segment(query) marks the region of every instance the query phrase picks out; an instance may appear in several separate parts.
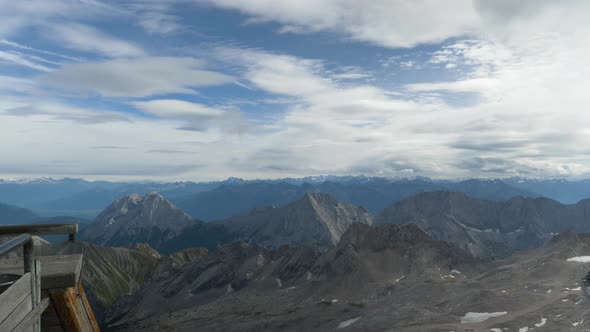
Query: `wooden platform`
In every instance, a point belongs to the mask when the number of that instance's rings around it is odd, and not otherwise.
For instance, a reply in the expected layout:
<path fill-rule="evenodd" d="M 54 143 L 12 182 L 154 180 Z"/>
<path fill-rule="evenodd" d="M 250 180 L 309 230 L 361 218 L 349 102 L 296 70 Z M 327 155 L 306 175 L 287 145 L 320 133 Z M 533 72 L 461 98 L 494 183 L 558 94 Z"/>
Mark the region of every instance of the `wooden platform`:
<path fill-rule="evenodd" d="M 45 224 L 41 225 L 24 225 L 0 226 L 0 236 L 6 236 L 13 237 L 4 243 L 0 244 L 0 274 L 13 274 L 20 277 L 0 294 L 0 332 L 42 332 L 101 332 L 80 280 L 82 265 L 83 255 L 79 254 L 44 256 L 36 256 L 35 251 L 35 243 L 31 235 L 68 234 L 69 241 L 74 241 L 78 228 L 78 224 Z M 13 252 L 22 247 L 23 258 L 8 258 Z"/>
<path fill-rule="evenodd" d="M 79 254 L 71 255 L 47 256 L 36 257 L 41 267 L 40 279 L 42 300 L 37 315 L 41 315 L 41 323 L 40 330 L 50 332 L 85 332 L 100 331 L 91 307 L 88 301 L 83 288 L 79 281 L 82 265 L 83 256 Z M 22 321 L 31 309 L 31 292 L 21 292 L 30 282 L 30 273 L 24 274 L 23 258 L 13 258 L 9 259 L 3 258 L 0 262 L 0 273 L 18 274 L 23 276 L 15 286 L 0 294 L 0 304 L 6 304 L 0 307 L 0 331 L 32 331 L 28 325 L 25 329 L 18 328 L 17 324 Z M 3 321 L 3 315 L 12 319 Z"/>
<path fill-rule="evenodd" d="M 79 281 L 83 258 L 81 254 L 75 254 L 73 255 L 47 256 L 41 256 L 35 257 L 41 262 L 41 289 L 43 290 L 76 287 Z M 13 259 L 0 259 L 0 273 L 24 274 L 23 263 L 23 259 L 19 258 Z"/>

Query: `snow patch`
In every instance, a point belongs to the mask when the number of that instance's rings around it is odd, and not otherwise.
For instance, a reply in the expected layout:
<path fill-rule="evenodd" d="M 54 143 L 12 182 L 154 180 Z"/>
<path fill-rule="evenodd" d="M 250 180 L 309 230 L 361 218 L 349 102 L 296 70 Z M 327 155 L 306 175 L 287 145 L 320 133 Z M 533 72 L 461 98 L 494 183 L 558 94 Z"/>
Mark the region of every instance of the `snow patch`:
<path fill-rule="evenodd" d="M 485 321 L 491 318 L 502 316 L 507 314 L 507 312 L 494 312 L 490 313 L 486 312 L 481 313 L 475 312 L 467 312 L 461 319 L 461 323 L 477 323 Z"/>
<path fill-rule="evenodd" d="M 568 291 L 580 291 L 581 289 L 581 287 L 571 288 L 566 287 L 565 290 Z"/>
<path fill-rule="evenodd" d="M 527 327 L 521 327 L 523 328 L 519 328 L 519 332 L 528 332 L 529 330 L 529 328 Z"/>
<path fill-rule="evenodd" d="M 547 322 L 547 319 L 546 318 L 542 318 L 540 323 L 535 324 L 536 327 L 540 327 L 544 326 Z"/>
<path fill-rule="evenodd" d="M 577 326 L 583 324 L 584 320 L 583 318 L 581 321 L 576 322 L 572 323 L 573 326 Z"/>
<path fill-rule="evenodd" d="M 360 316 L 349 320 L 344 321 L 340 323 L 339 324 L 337 328 L 340 329 L 345 328 L 353 324 L 358 321 L 361 317 Z"/>
<path fill-rule="evenodd" d="M 397 283 L 406 277 L 404 276 L 406 275 L 402 275 L 402 276 L 394 281 Z"/>
<path fill-rule="evenodd" d="M 308 271 L 306 276 L 306 280 L 311 280 L 312 278 L 312 273 Z"/>
<path fill-rule="evenodd" d="M 276 281 L 279 288 L 282 287 L 282 282 L 279 278 L 275 278 L 275 282 Z"/>
<path fill-rule="evenodd" d="M 590 262 L 590 256 L 575 256 L 577 257 L 572 257 L 567 259 L 568 262 L 577 262 L 586 263 Z"/>
<path fill-rule="evenodd" d="M 491 331 L 494 332 L 502 332 L 502 329 L 498 328 L 492 328 Z"/>

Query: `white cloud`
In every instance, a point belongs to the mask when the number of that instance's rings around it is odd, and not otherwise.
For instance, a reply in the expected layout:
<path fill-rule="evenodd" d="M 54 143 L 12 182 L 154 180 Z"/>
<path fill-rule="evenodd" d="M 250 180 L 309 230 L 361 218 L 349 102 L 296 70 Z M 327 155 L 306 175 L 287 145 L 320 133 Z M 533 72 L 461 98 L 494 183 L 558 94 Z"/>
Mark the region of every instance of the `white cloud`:
<path fill-rule="evenodd" d="M 13 52 L 6 52 L 0 50 L 0 61 L 4 60 L 18 65 L 26 67 L 45 72 L 52 71 L 49 67 L 30 60 L 25 55 Z"/>
<path fill-rule="evenodd" d="M 321 173 L 347 174 L 360 172 L 359 164 L 366 164 L 369 159 L 376 164 L 387 166 L 380 170 L 382 175 L 407 175 L 407 168 L 400 168 L 401 163 L 417 165 L 428 150 L 425 145 L 418 148 L 408 143 L 421 141 L 429 145 L 435 143 L 418 133 L 411 134 L 417 124 L 423 126 L 424 122 L 414 123 L 419 116 L 422 122 L 432 118 L 433 106 L 394 98 L 388 91 L 369 84 L 342 85 L 324 67 L 322 62 L 255 50 L 223 49 L 219 51 L 228 62 L 244 66 L 243 78 L 256 88 L 274 94 L 291 97 L 291 107 L 278 121 L 260 126 L 253 143 L 234 157 L 234 166 L 244 172 L 288 175 L 293 174 L 305 175 Z M 398 162 L 386 164 L 380 163 L 380 159 L 388 159 L 396 154 L 400 156 Z"/>
<path fill-rule="evenodd" d="M 4 91 L 16 93 L 26 93 L 31 92 L 35 90 L 36 86 L 35 82 L 28 79 L 17 77 L 0 75 L 0 91 Z"/>
<path fill-rule="evenodd" d="M 479 18 L 471 0 L 460 0 L 440 1 L 436 0 L 414 1 L 390 0 L 361 1 L 349 0 L 325 0 L 321 1 L 305 0 L 294 1 L 283 0 L 209 0 L 207 2 L 219 7 L 238 10 L 254 19 L 249 22 L 273 21 L 283 25 L 282 32 L 290 32 L 299 33 L 306 32 L 329 31 L 343 34 L 355 40 L 388 47 L 411 47 L 421 43 L 434 43 L 443 41 L 450 37 L 476 32 L 479 24 Z"/>
<path fill-rule="evenodd" d="M 74 174 L 92 179 L 109 179 L 188 178 L 195 176 L 202 165 L 199 160 L 195 160 L 195 154 L 168 154 L 163 159 L 161 154 L 148 151 L 150 150 L 181 149 L 201 155 L 211 155 L 208 145 L 210 138 L 202 138 L 202 134 L 195 132 L 190 133 L 177 130 L 167 123 L 139 120 L 135 121 L 132 125 L 122 122 L 100 123 L 89 126 L 72 126 L 70 121 L 57 120 L 49 121 L 42 115 L 26 117 L 1 116 L 0 131 L 12 140 L 0 140 L 0 148 L 6 156 L 0 168 L 0 173 L 3 177 L 38 176 L 50 174 L 63 177 Z M 125 147 L 125 149 L 95 149 L 96 145 L 114 147 Z M 206 142 L 202 144 L 197 143 L 183 144 L 187 140 Z M 215 165 L 217 161 L 209 161 L 208 167 Z M 217 165 L 222 173 L 223 165 Z"/>
<path fill-rule="evenodd" d="M 167 99 L 155 99 L 157 100 L 131 102 L 131 104 L 142 111 L 146 113 L 152 114 L 164 119 L 174 119 L 180 121 L 180 129 L 195 131 L 218 130 L 234 134 L 242 134 L 249 130 L 250 125 L 245 120 L 242 116 L 239 110 L 231 108 L 218 108 L 196 103 L 181 100 Z"/>
<path fill-rule="evenodd" d="M 419 83 L 409 84 L 405 86 L 407 90 L 414 92 L 443 91 L 454 92 L 475 92 L 485 94 L 492 92 L 502 83 L 498 80 L 493 78 L 474 78 L 472 79 L 468 79 L 456 81 L 429 83 Z"/>
<path fill-rule="evenodd" d="M 100 3 L 96 1 L 62 0 L 54 0 L 50 1 L 42 0 L 16 1 L 8 0 L 0 0 L 0 33 L 0 37 L 8 37 L 16 35 L 26 28 L 34 27 L 38 27 L 42 30 L 55 24 L 59 23 L 63 23 L 65 19 L 70 20 L 81 20 L 85 19 L 93 20 L 99 17 L 110 17 L 121 14 L 112 10 L 113 7 L 96 5 Z"/>
<path fill-rule="evenodd" d="M 232 82 L 232 78 L 227 75 L 212 71 L 201 69 L 204 64 L 197 59 L 184 57 L 142 57 L 131 59 L 120 59 L 96 63 L 68 64 L 44 77 L 43 82 L 52 87 L 59 87 L 74 92 L 90 92 L 111 97 L 144 97 L 169 93 L 194 93 L 193 88 L 203 86 L 219 85 Z"/>
<path fill-rule="evenodd" d="M 394 71 L 404 66 L 412 69 L 421 68 L 413 83 L 394 90 L 382 86 L 361 68 L 340 68 L 334 59 L 310 59 L 256 49 L 224 48 L 203 51 L 231 71 L 233 77 L 210 70 L 204 63 L 193 58 L 144 56 L 139 46 L 93 31 L 88 35 L 119 41 L 107 48 L 60 35 L 55 36 L 76 49 L 114 57 L 133 57 L 99 62 L 67 64 L 53 72 L 41 75 L 42 90 L 35 80 L 0 75 L 0 91 L 29 95 L 30 100 L 0 99 L 0 132 L 18 141 L 15 146 L 0 142 L 4 157 L 15 164 L 3 163 L 0 174 L 27 170 L 36 174 L 85 174 L 98 177 L 113 177 L 134 174 L 172 179 L 222 178 L 227 176 L 266 177 L 331 174 L 422 175 L 437 177 L 500 176 L 589 176 L 590 156 L 585 143 L 590 139 L 590 115 L 585 111 L 590 102 L 586 89 L 590 75 L 590 25 L 586 15 L 590 12 L 590 3 L 576 0 L 566 4 L 550 1 L 376 1 L 368 2 L 327 0 L 314 2 L 226 0 L 212 0 L 217 6 L 243 11 L 252 24 L 271 21 L 280 23 L 283 33 L 334 32 L 355 40 L 393 48 L 448 40 L 427 59 L 415 56 L 418 50 L 382 52 L 383 66 Z M 169 93 L 193 93 L 201 86 L 229 84 L 237 80 L 249 97 L 252 119 L 215 96 L 203 96 L 208 105 L 174 99 Z M 72 96 L 100 95 L 103 101 L 128 103 L 150 116 L 143 117 L 47 101 L 39 97 L 40 92 L 51 95 L 56 87 Z M 167 8 L 131 8 L 133 13 L 156 14 L 142 26 L 148 32 L 165 34 L 183 28 L 159 23 L 177 23 Z M 11 48 L 12 63 L 53 68 L 52 64 L 30 56 L 48 54 L 0 42 Z M 42 21 L 54 19 L 58 10 L 52 7 L 32 16 L 31 25 L 44 26 Z M 115 147 L 124 145 L 126 149 L 89 150 L 96 145 Z M 0 24 L 7 31 L 17 27 L 5 19 Z M 232 88 L 222 100 L 232 99 Z M 161 99 L 135 100 L 156 95 Z M 473 94 L 480 97 L 467 102 Z M 257 96 L 262 102 L 258 111 Z M 264 121 L 255 118 L 263 113 Z"/>
<path fill-rule="evenodd" d="M 25 45 L 17 43 L 13 41 L 4 39 L 0 39 L 0 44 L 16 49 L 22 50 L 29 51 L 33 53 L 47 55 L 57 57 L 68 60 L 75 61 L 81 61 L 81 59 L 79 58 L 44 50 L 42 50 Z"/>
<path fill-rule="evenodd" d="M 139 25 L 144 28 L 148 32 L 154 34 L 159 34 L 166 35 L 181 30 L 183 27 L 178 21 L 177 17 L 173 15 L 161 12 L 155 11 L 148 11 L 142 12 L 139 16 Z"/>
<path fill-rule="evenodd" d="M 14 117 L 35 118 L 56 121 L 61 121 L 80 124 L 86 124 L 90 125 L 99 123 L 122 122 L 132 122 L 129 118 L 120 113 L 109 111 L 98 111 L 90 109 L 70 106 L 65 104 L 48 100 L 33 101 L 22 99 L 16 99 L 5 96 L 5 101 L 3 105 L 0 105 L 0 113 L 6 117 Z"/>
<path fill-rule="evenodd" d="M 156 115 L 166 117 L 176 116 L 199 117 L 217 117 L 223 114 L 223 110 L 216 109 L 205 105 L 178 100 L 164 99 L 160 99 L 158 100 L 154 100 L 137 102 L 133 102 L 132 104 L 145 112 Z"/>
<path fill-rule="evenodd" d="M 143 50 L 133 43 L 109 36 L 90 26 L 80 24 L 68 23 L 70 24 L 53 25 L 48 33 L 48 37 L 58 41 L 63 47 L 86 52 L 97 53 L 105 56 L 114 57 L 134 57 L 144 55 Z"/>

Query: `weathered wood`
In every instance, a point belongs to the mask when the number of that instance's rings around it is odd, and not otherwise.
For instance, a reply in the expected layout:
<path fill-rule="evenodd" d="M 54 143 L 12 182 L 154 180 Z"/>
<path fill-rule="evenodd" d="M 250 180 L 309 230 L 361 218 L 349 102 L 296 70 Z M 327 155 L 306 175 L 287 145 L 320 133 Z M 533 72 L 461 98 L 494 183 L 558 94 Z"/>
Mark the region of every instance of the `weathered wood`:
<path fill-rule="evenodd" d="M 2 324 L 7 318 L 15 309 L 25 298 L 30 298 L 31 292 L 31 275 L 32 274 L 28 273 L 24 275 L 12 285 L 4 292 L 0 296 L 0 324 Z"/>
<path fill-rule="evenodd" d="M 13 311 L 0 325 L 0 331 L 12 331 L 28 314 L 32 309 L 32 303 L 31 296 L 30 294 L 21 301 L 17 305 Z"/>
<path fill-rule="evenodd" d="M 55 235 L 68 234 L 73 241 L 74 236 L 78 231 L 78 224 L 36 224 L 34 225 L 14 225 L 0 226 L 0 235 L 18 235 L 22 234 L 37 235 Z"/>
<path fill-rule="evenodd" d="M 23 248 L 24 271 L 25 273 L 32 272 L 34 269 L 34 246 L 31 240 L 27 241 L 29 242 L 24 243 Z"/>
<path fill-rule="evenodd" d="M 73 255 L 45 256 L 37 257 L 43 267 L 41 271 L 41 288 L 45 290 L 48 289 L 75 287 L 79 281 L 83 258 L 81 254 Z M 8 273 L 23 274 L 23 260 L 19 258 L 13 259 L 0 259 L 0 273 Z"/>
<path fill-rule="evenodd" d="M 64 331 L 69 332 L 75 332 L 82 331 L 79 321 L 77 318 L 76 305 L 76 296 L 73 288 L 67 288 L 65 289 L 60 289 L 50 290 L 49 292 L 52 303 L 61 322 Z"/>
<path fill-rule="evenodd" d="M 31 236 L 27 234 L 20 234 L 20 235 L 2 244 L 0 244 L 0 255 L 8 254 L 9 253 L 23 246 L 28 243 L 32 243 Z"/>
<path fill-rule="evenodd" d="M 41 301 L 41 266 L 40 262 L 37 258 L 34 262 L 34 273 L 32 279 L 32 297 L 33 307 L 35 311 L 38 305 L 40 305 Z M 40 332 L 41 328 L 40 321 L 40 316 L 45 309 L 43 309 L 36 319 L 33 325 L 33 332 Z"/>
<path fill-rule="evenodd" d="M 50 302 L 50 298 L 45 298 L 31 311 L 22 320 L 14 329 L 13 332 L 22 332 L 28 330 L 30 331 L 34 324 L 39 321 L 39 318 L 46 309 Z"/>
<path fill-rule="evenodd" d="M 68 288 L 64 290 L 51 290 L 50 292 L 52 301 L 65 332 L 87 332 L 94 331 L 94 327 L 89 321 L 82 303 L 78 299 L 76 291 L 76 288 Z"/>
<path fill-rule="evenodd" d="M 97 321 L 92 308 L 89 302 L 84 289 L 81 282 L 80 284 L 79 282 L 78 287 L 79 297 L 81 300 L 83 307 L 84 305 L 84 310 L 87 315 L 87 318 L 89 322 L 92 326 L 94 330 L 94 331 L 99 332 L 100 328 Z"/>

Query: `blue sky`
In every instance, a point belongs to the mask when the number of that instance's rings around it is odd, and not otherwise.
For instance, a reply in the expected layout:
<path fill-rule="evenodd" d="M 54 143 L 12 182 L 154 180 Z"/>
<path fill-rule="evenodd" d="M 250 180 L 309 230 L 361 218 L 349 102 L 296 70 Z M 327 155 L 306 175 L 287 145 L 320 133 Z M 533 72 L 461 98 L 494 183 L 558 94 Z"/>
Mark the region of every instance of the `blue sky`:
<path fill-rule="evenodd" d="M 590 117 L 586 109 L 590 98 L 584 89 L 589 84 L 590 26 L 586 19 L 590 6 L 586 1 L 570 1 L 566 5 L 551 1 L 448 1 L 252 0 L 99 1 L 95 0 L 0 1 L 0 178 L 52 176 L 102 179 L 210 180 L 238 176 L 246 178 L 272 178 L 325 174 L 452 178 L 481 177 L 588 177 L 590 165 L 586 143 L 590 137 Z"/>

